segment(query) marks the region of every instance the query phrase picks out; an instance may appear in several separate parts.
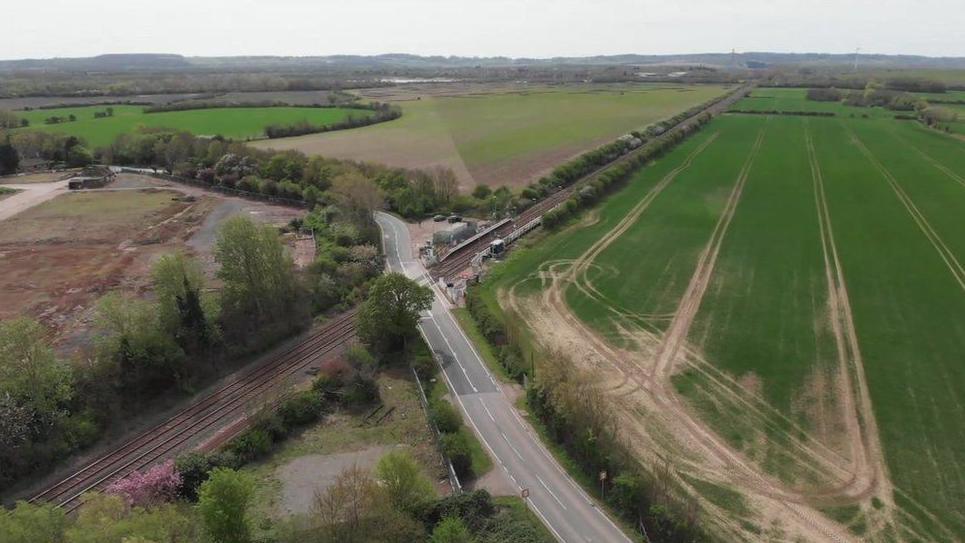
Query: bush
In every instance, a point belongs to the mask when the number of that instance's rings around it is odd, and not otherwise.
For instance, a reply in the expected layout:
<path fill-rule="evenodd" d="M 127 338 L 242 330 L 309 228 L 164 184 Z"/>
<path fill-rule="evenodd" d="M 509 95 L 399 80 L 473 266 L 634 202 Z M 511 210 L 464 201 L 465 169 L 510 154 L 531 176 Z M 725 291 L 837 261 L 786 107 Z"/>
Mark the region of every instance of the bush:
<path fill-rule="evenodd" d="M 271 443 L 277 442 L 283 440 L 287 435 L 289 431 L 289 427 L 285 425 L 280 416 L 269 408 L 265 408 L 258 416 L 256 421 L 253 426 L 252 430 L 259 430 L 266 433 Z"/>
<path fill-rule="evenodd" d="M 346 351 L 346 358 L 350 365 L 357 370 L 375 369 L 377 363 L 374 357 L 364 346 L 358 345 L 353 345 Z"/>
<path fill-rule="evenodd" d="M 809 100 L 815 101 L 838 102 L 843 98 L 843 94 L 838 90 L 834 88 L 813 88 L 807 90 L 806 97 Z"/>
<path fill-rule="evenodd" d="M 459 477 L 467 477 L 472 475 L 471 461 L 471 449 L 468 438 L 463 432 L 454 432 L 441 435 L 441 441 L 443 453 L 448 457 Z"/>
<path fill-rule="evenodd" d="M 237 470 L 244 464 L 235 452 L 230 450 L 222 450 L 209 455 L 208 458 L 212 469 L 217 467 Z"/>
<path fill-rule="evenodd" d="M 121 496 L 129 506 L 145 507 L 154 506 L 167 502 L 173 501 L 178 494 L 182 483 L 182 478 L 175 465 L 173 460 L 168 461 L 150 468 L 144 472 L 134 471 L 123 478 L 113 482 L 105 489 L 105 493 Z"/>
<path fill-rule="evenodd" d="M 413 367 L 421 380 L 428 382 L 436 376 L 438 372 L 438 366 L 432 356 L 426 353 L 419 353 L 414 358 L 412 363 Z"/>
<path fill-rule="evenodd" d="M 191 452 L 177 458 L 175 462 L 175 466 L 181 475 L 182 480 L 182 484 L 179 491 L 179 496 L 184 499 L 192 502 L 197 500 L 197 493 L 198 489 L 203 482 L 207 480 L 209 472 L 213 467 L 209 457 L 202 453 L 198 452 Z"/>
<path fill-rule="evenodd" d="M 271 451 L 272 445 L 272 440 L 269 434 L 265 430 L 259 429 L 251 429 L 230 442 L 228 449 L 236 455 L 238 459 L 242 464 L 250 462 L 266 455 Z"/>
<path fill-rule="evenodd" d="M 492 194 L 492 190 L 489 186 L 482 184 L 478 184 L 472 192 L 472 196 L 477 199 L 483 200 L 488 198 Z"/>
<path fill-rule="evenodd" d="M 458 432 L 464 423 L 461 415 L 452 404 L 443 400 L 435 400 L 430 407 L 430 419 L 440 432 L 445 434 Z"/>
<path fill-rule="evenodd" d="M 353 406 L 360 406 L 370 404 L 378 400 L 380 396 L 378 386 L 374 378 L 360 373 L 356 373 L 347 384 L 344 390 L 343 401 L 346 405 Z"/>
<path fill-rule="evenodd" d="M 284 401 L 279 409 L 278 414 L 283 424 L 290 429 L 317 421 L 322 412 L 323 406 L 323 402 L 320 394 L 315 391 L 304 391 L 293 396 Z"/>
<path fill-rule="evenodd" d="M 446 518 L 455 517 L 461 518 L 471 530 L 476 531 L 483 527 L 487 520 L 495 514 L 496 508 L 489 493 L 484 490 L 476 490 L 472 492 L 454 495 L 438 500 L 428 505 L 419 516 L 428 528 L 432 528 Z"/>

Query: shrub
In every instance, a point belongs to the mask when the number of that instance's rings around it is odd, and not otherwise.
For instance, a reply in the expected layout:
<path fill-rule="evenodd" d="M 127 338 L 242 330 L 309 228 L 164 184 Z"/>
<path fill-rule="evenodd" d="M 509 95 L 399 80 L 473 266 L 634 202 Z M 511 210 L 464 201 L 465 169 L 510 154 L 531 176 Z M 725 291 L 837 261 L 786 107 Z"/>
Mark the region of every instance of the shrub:
<path fill-rule="evenodd" d="M 213 471 L 210 478 L 199 488 L 199 504 L 198 508 L 206 530 L 212 541 L 216 543 L 244 543 L 249 541 L 249 528 L 246 518 L 246 512 L 254 490 L 254 484 L 246 474 L 220 468 Z"/>
<path fill-rule="evenodd" d="M 356 373 L 347 384 L 344 390 L 343 400 L 346 405 L 353 406 L 359 406 L 372 403 L 379 398 L 379 391 L 378 386 L 373 377 L 359 373 Z"/>
<path fill-rule="evenodd" d="M 455 471 L 461 477 L 472 476 L 471 461 L 471 449 L 468 438 L 463 432 L 456 432 L 441 435 L 441 441 L 443 453 L 447 456 L 452 464 Z"/>
<path fill-rule="evenodd" d="M 239 469 L 243 464 L 243 463 L 236 453 L 230 450 L 222 450 L 209 455 L 208 459 L 211 465 L 212 469 L 218 467 L 229 469 Z"/>
<path fill-rule="evenodd" d="M 492 190 L 488 185 L 480 184 L 476 186 L 472 192 L 472 197 L 482 200 L 486 199 L 492 194 Z"/>
<path fill-rule="evenodd" d="M 315 422 L 320 417 L 323 407 L 323 402 L 320 394 L 315 391 L 304 391 L 293 396 L 284 401 L 279 409 L 278 414 L 283 424 L 289 429 Z"/>
<path fill-rule="evenodd" d="M 172 459 L 152 467 L 144 472 L 135 471 L 127 476 L 112 483 L 105 489 L 106 493 L 121 496 L 129 506 L 147 507 L 174 500 L 182 484 L 182 479 Z"/>
<path fill-rule="evenodd" d="M 255 428 L 248 431 L 230 442 L 228 449 L 234 453 L 242 464 L 250 462 L 266 455 L 270 452 L 272 445 L 272 440 L 269 434 L 264 430 Z"/>
<path fill-rule="evenodd" d="M 424 381 L 429 381 L 437 375 L 438 367 L 431 355 L 424 353 L 419 353 L 414 358 L 412 364 L 420 379 Z"/>
<path fill-rule="evenodd" d="M 258 415 L 257 420 L 253 426 L 253 430 L 259 430 L 267 434 L 269 441 L 273 443 L 280 441 L 286 437 L 289 431 L 289 427 L 284 423 L 279 415 L 266 407 L 263 412 Z"/>
<path fill-rule="evenodd" d="M 353 345 L 346 351 L 346 358 L 350 365 L 357 370 L 372 369 L 377 365 L 375 358 L 364 346 L 358 345 Z"/>
<path fill-rule="evenodd" d="M 490 494 L 485 490 L 476 490 L 472 492 L 454 495 L 438 500 L 430 504 L 420 515 L 421 520 L 429 527 L 439 524 L 444 518 L 455 517 L 461 518 L 471 530 L 476 531 L 480 529 L 488 519 L 494 515 L 496 510 Z"/>
<path fill-rule="evenodd" d="M 177 458 L 175 462 L 175 467 L 181 475 L 182 481 L 179 494 L 183 499 L 190 501 L 196 501 L 198 488 L 203 482 L 207 480 L 209 472 L 213 467 L 209 457 L 202 453 L 198 452 L 191 452 Z"/>
<path fill-rule="evenodd" d="M 430 417 L 433 423 L 441 433 L 453 433 L 459 431 L 463 424 L 463 420 L 461 415 L 452 404 L 443 400 L 437 400 L 432 403 L 430 407 Z"/>

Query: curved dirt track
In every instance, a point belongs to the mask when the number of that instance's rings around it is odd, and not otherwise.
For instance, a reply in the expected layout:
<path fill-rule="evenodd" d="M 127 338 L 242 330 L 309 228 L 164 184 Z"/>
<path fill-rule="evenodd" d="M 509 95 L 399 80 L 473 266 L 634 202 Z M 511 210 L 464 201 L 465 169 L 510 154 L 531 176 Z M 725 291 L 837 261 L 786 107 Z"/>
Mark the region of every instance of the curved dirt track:
<path fill-rule="evenodd" d="M 905 495 L 891 486 L 885 466 L 862 365 L 842 272 L 833 239 L 820 170 L 807 136 L 828 286 L 828 310 L 838 351 L 837 388 L 847 435 L 845 454 L 823 443 L 707 360 L 687 340 L 688 330 L 713 273 L 714 263 L 764 135 L 762 128 L 744 164 L 711 237 L 700 256 L 691 281 L 674 315 L 636 314 L 605 299 L 588 278 L 590 270 L 601 270 L 593 260 L 633 225 L 659 195 L 716 137 L 716 133 L 652 188 L 630 212 L 577 259 L 548 261 L 536 273 L 543 287 L 539 297 L 522 297 L 514 287 L 500 294 L 501 300 L 523 317 L 546 347 L 566 352 L 597 377 L 597 383 L 616 399 L 623 427 L 637 454 L 647 463 L 672 460 L 676 477 L 684 486 L 691 486 L 682 474 L 739 489 L 758 514 L 754 520 L 779 527 L 789 541 L 796 537 L 808 541 L 849 541 L 858 539 L 848 528 L 821 514 L 817 508 L 857 504 L 869 522 L 865 537 L 888 539 L 890 535 L 919 536 L 912 518 L 893 503 L 892 492 Z M 684 367 L 707 381 L 706 392 L 722 403 L 739 407 L 751 419 L 770 432 L 783 432 L 776 447 L 816 482 L 803 486 L 782 481 L 765 472 L 762 465 L 731 446 L 695 414 L 676 392 L 669 379 Z M 564 294 L 570 286 L 607 307 L 629 347 L 619 347 L 580 320 L 567 305 Z M 719 527 L 739 538 L 754 538 L 735 521 L 733 513 L 706 502 L 704 507 Z M 668 321 L 666 334 L 654 323 Z M 884 504 L 872 507 L 872 498 Z"/>

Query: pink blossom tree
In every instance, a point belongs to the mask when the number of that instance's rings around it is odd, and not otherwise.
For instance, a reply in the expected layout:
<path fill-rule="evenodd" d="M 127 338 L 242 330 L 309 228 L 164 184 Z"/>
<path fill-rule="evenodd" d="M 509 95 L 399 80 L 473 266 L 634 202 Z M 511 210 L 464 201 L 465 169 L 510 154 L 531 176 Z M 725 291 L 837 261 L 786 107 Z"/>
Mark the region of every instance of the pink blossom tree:
<path fill-rule="evenodd" d="M 174 500 L 182 483 L 182 477 L 175 467 L 173 459 L 160 464 L 156 465 L 144 472 L 135 471 L 125 477 L 114 482 L 105 489 L 106 493 L 121 496 L 129 506 L 147 507 Z"/>

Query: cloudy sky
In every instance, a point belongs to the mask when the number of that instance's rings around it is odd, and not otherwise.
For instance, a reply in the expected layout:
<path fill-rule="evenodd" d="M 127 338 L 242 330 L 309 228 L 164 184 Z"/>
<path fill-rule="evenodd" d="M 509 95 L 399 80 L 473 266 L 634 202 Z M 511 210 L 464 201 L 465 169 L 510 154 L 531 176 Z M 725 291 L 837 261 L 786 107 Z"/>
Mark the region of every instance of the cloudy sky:
<path fill-rule="evenodd" d="M 0 59 L 90 56 L 105 53 L 163 52 L 190 55 L 302 55 L 403 53 L 478 56 L 538 57 L 630 53 L 654 54 L 731 51 L 834 52 L 904 53 L 937 56 L 965 56 L 965 0 L 561 0 L 20 0 L 4 0 L 0 30 Z"/>

